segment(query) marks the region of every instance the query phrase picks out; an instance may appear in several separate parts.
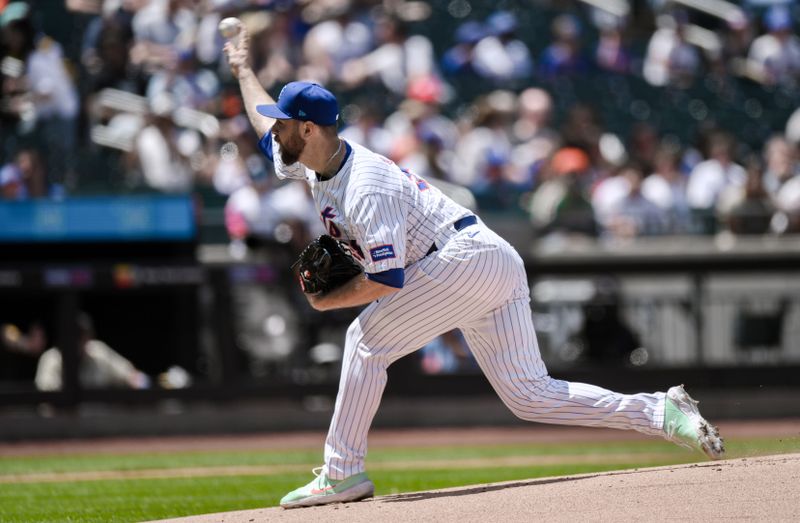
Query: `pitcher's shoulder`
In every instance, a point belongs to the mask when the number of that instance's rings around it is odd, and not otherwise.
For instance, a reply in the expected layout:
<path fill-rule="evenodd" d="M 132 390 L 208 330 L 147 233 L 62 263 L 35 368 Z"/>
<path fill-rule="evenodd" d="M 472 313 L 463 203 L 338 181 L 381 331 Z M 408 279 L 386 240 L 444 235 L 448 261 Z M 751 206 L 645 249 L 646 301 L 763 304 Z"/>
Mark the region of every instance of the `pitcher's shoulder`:
<path fill-rule="evenodd" d="M 398 187 L 402 180 L 401 176 L 402 172 L 400 168 L 391 160 L 383 156 L 373 152 L 361 146 L 358 151 L 354 148 L 351 168 L 350 185 L 353 187 L 370 186 L 376 189 L 383 186 Z"/>

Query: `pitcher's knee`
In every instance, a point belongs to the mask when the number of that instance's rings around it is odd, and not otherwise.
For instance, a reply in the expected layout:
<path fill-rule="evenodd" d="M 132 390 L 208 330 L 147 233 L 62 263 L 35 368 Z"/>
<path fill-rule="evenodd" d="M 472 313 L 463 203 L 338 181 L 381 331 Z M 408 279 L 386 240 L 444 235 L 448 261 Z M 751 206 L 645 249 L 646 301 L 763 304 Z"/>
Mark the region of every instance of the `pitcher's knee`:
<path fill-rule="evenodd" d="M 379 347 L 374 347 L 367 343 L 362 329 L 357 320 L 349 326 L 346 337 L 345 344 L 345 351 L 343 364 L 349 366 L 355 365 L 361 367 L 366 367 L 378 370 L 385 370 L 391 363 L 387 351 L 383 350 Z"/>
<path fill-rule="evenodd" d="M 552 407 L 551 403 L 545 395 L 545 392 L 553 380 L 547 375 L 533 380 L 526 381 L 525 384 L 511 389 L 498 390 L 498 394 L 503 402 L 515 416 L 526 421 L 534 421 L 547 415 Z"/>
<path fill-rule="evenodd" d="M 506 402 L 505 404 L 509 409 L 516 417 L 525 421 L 536 421 L 539 417 L 538 413 L 532 410 L 526 410 L 522 407 L 513 405 Z M 529 409 L 533 407 L 528 406 Z"/>

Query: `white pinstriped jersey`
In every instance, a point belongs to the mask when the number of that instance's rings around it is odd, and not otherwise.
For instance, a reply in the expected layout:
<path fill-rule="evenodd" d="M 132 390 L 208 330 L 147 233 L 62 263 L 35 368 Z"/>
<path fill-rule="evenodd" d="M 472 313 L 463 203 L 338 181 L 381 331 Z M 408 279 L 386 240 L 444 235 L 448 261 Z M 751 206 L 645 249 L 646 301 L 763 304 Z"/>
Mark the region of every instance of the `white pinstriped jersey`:
<path fill-rule="evenodd" d="M 373 274 L 392 269 L 404 268 L 423 258 L 434 243 L 440 243 L 452 233 L 451 226 L 456 220 L 470 214 L 468 210 L 454 202 L 434 187 L 410 172 L 403 170 L 390 160 L 357 144 L 349 144 L 352 150 L 337 174 L 329 180 L 318 180 L 315 173 L 298 162 L 288 166 L 281 161 L 279 145 L 272 136 L 273 162 L 278 178 L 302 179 L 309 183 L 323 223 L 329 234 L 338 239 L 349 241 L 367 273 Z"/>
<path fill-rule="evenodd" d="M 548 375 L 538 347 L 529 304 L 529 288 L 523 262 L 515 249 L 478 219 L 456 229 L 453 223 L 471 213 L 431 186 L 381 156 L 355 144 L 337 175 L 327 181 L 318 181 L 314 173 L 300 164 L 283 165 L 278 144 L 265 134 L 259 147 L 268 155 L 271 142 L 276 173 L 282 178 L 305 179 L 310 185 L 325 227 L 332 236 L 357 242 L 362 252 L 365 271 L 372 274 L 393 269 L 405 269 L 403 287 L 369 304 L 347 330 L 339 389 L 325 448 L 325 474 L 337 481 L 364 472 L 368 429 L 376 413 L 387 379 L 386 368 L 393 362 L 427 344 L 437 336 L 460 328 L 482 370 L 504 403 L 521 419 L 550 423 L 634 429 L 650 435 L 664 435 L 665 393 L 625 395 L 591 385 L 555 380 Z M 426 256 L 433 242 L 438 250 Z"/>

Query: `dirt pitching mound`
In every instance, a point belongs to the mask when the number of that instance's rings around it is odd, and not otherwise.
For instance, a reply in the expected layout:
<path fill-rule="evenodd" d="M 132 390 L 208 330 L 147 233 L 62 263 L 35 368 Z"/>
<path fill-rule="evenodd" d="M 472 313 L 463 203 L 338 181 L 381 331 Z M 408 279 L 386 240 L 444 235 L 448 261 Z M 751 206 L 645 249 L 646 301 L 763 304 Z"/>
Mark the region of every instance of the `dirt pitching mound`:
<path fill-rule="evenodd" d="M 406 521 L 425 522 L 472 522 L 491 523 L 499 521 L 620 521 L 631 520 L 654 521 L 750 520 L 767 521 L 800 521 L 800 453 L 773 456 L 755 457 L 687 465 L 649 468 L 490 484 L 386 496 L 360 502 L 289 510 L 270 508 L 195 516 L 163 521 L 211 523 L 292 522 L 317 521 L 359 523 Z"/>

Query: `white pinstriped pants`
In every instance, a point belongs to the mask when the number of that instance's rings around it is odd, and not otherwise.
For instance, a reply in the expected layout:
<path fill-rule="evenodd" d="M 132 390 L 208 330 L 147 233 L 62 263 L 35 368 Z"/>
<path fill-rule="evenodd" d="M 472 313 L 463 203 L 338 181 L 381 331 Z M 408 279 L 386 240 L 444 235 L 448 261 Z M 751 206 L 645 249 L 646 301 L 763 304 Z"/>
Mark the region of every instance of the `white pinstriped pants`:
<path fill-rule="evenodd" d="M 404 288 L 369 305 L 351 325 L 347 332 L 339 390 L 325 448 L 325 469 L 330 478 L 339 479 L 364 471 L 368 432 L 386 384 L 388 366 L 398 359 L 420 348 L 436 337 L 455 328 L 462 331 L 476 360 L 505 405 L 516 415 L 525 420 L 547 423 L 632 429 L 651 435 L 663 435 L 664 393 L 624 395 L 591 385 L 556 380 L 550 377 L 541 358 L 531 317 L 528 283 L 521 258 L 507 242 L 481 223 L 456 232 L 443 247 L 407 269 Z"/>

